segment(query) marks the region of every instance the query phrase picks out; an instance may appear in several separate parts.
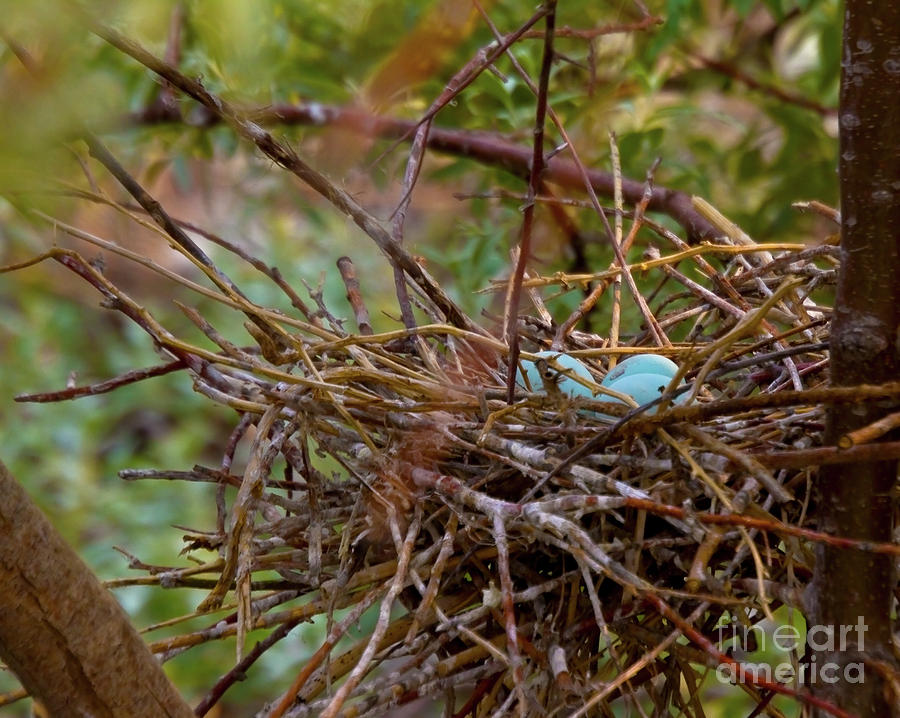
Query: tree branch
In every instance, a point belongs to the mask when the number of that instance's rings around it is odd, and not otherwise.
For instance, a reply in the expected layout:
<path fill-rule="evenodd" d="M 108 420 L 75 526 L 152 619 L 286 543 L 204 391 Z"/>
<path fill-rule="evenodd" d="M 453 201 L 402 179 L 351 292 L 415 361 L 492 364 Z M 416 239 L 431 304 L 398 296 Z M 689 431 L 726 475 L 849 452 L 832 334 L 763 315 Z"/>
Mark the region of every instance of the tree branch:
<path fill-rule="evenodd" d="M 41 700 L 51 716 L 91 715 L 100 718 L 190 718 L 194 713 L 178 694 L 118 603 L 60 536 L 5 467 L 0 462 L 0 574 L 0 655 L 34 698 Z"/>
<path fill-rule="evenodd" d="M 897 120 L 897 98 L 900 93 L 900 43 L 895 29 L 900 25 L 900 4 L 849 0 L 845 3 L 840 108 L 841 262 L 832 323 L 830 352 L 832 385 L 853 390 L 866 383 L 892 382 L 900 371 L 900 350 L 896 341 L 900 327 L 900 201 L 900 125 Z M 830 666 L 839 680 L 814 683 L 815 693 L 865 718 L 900 716 L 891 616 L 897 577 L 893 559 L 825 545 L 817 548 L 810 622 L 840 634 L 842 640 L 817 649 L 814 656 L 820 666 Z M 881 454 L 874 460 L 824 466 L 816 486 L 816 515 L 821 531 L 871 542 L 890 542 L 894 536 L 898 461 Z M 897 400 L 855 405 L 850 411 L 829 406 L 825 443 L 834 446 L 842 437 L 898 409 Z M 886 680 L 872 665 L 878 660 L 891 667 L 895 677 Z M 866 662 L 863 682 L 849 676 L 846 669 Z M 852 630 L 849 642 L 844 639 L 846 626 L 865 626 L 864 632 Z"/>
<path fill-rule="evenodd" d="M 275 104 L 247 112 L 247 117 L 263 126 L 289 125 L 334 126 L 356 133 L 388 139 L 403 139 L 411 137 L 415 132 L 418 121 L 374 115 L 357 107 L 346 107 L 310 102 L 298 104 Z M 529 176 L 532 148 L 514 143 L 499 133 L 453 129 L 432 126 L 428 132 L 427 147 L 433 150 L 474 160 L 490 166 L 498 167 L 526 180 Z M 647 210 L 668 215 L 683 227 L 692 243 L 713 239 L 722 233 L 692 207 L 690 194 L 655 184 Z M 582 190 L 584 183 L 575 161 L 556 154 L 547 162 L 542 179 L 567 189 Z M 587 173 L 594 191 L 606 197 L 613 197 L 614 179 L 612 172 L 590 169 Z M 622 177 L 622 191 L 626 203 L 636 205 L 642 198 L 644 182 Z M 210 127 L 222 122 L 219 116 L 205 114 L 190 121 L 193 126 Z M 128 124 L 143 125 L 150 121 L 141 112 L 128 117 Z"/>
<path fill-rule="evenodd" d="M 413 257 L 395 242 L 378 220 L 361 206 L 346 192 L 338 187 L 301 159 L 291 147 L 278 141 L 258 124 L 218 96 L 210 92 L 197 80 L 189 78 L 170 65 L 114 29 L 101 23 L 81 8 L 76 8 L 80 16 L 90 30 L 113 46 L 134 59 L 200 103 L 227 123 L 242 137 L 251 142 L 270 159 L 299 178 L 354 221 L 378 246 L 394 266 L 399 266 L 426 294 L 452 325 L 482 334 L 482 329 L 472 322 L 431 276 L 426 273 Z"/>
<path fill-rule="evenodd" d="M 539 192 L 544 165 L 544 126 L 548 107 L 547 98 L 549 79 L 554 57 L 553 45 L 556 4 L 555 0 L 547 0 L 543 6 L 547 11 L 545 22 L 545 36 L 541 68 L 538 86 L 533 145 L 528 184 L 527 200 L 523 212 L 522 232 L 514 271 L 507 296 L 507 304 L 504 325 L 507 344 L 509 348 L 507 379 L 507 403 L 512 404 L 514 399 L 519 351 L 518 316 L 522 285 L 526 267 L 531 254 L 531 244 L 535 205 L 535 198 Z"/>

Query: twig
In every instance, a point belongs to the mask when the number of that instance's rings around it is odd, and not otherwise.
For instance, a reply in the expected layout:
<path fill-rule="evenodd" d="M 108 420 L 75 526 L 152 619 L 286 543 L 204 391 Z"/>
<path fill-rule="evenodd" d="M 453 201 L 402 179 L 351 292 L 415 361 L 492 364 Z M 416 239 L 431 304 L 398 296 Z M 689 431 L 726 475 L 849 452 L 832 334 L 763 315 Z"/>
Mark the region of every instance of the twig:
<path fill-rule="evenodd" d="M 19 688 L 14 690 L 0 694 L 0 707 L 14 703 L 29 697 L 28 691 L 23 688 Z"/>
<path fill-rule="evenodd" d="M 513 33 L 489 51 L 483 49 L 458 72 L 451 79 L 438 97 L 431 105 L 417 125 L 404 175 L 402 199 L 393 214 L 392 237 L 395 242 L 402 245 L 404 222 L 414 186 L 419 175 L 432 123 L 435 116 L 479 76 L 484 69 L 490 67 L 497 57 L 516 41 L 526 28 L 531 26 L 547 11 L 542 7 L 518 32 Z M 410 328 L 416 326 L 402 274 L 395 266 L 395 284 L 402 317 L 405 327 Z"/>
<path fill-rule="evenodd" d="M 708 57 L 696 52 L 688 53 L 708 68 L 737 80 L 748 87 L 761 92 L 783 102 L 810 110 L 822 116 L 834 116 L 837 112 L 837 108 L 825 106 L 815 101 L 795 93 L 784 90 L 772 84 L 763 82 L 753 77 L 734 64 Z"/>
<path fill-rule="evenodd" d="M 629 33 L 648 30 L 664 22 L 662 18 L 655 16 L 647 15 L 642 20 L 630 23 L 613 23 L 593 28 L 581 29 L 564 26 L 556 30 L 557 37 L 561 37 L 591 40 L 604 35 Z M 538 39 L 543 37 L 542 33 L 535 31 L 529 31 L 523 38 Z"/>
<path fill-rule="evenodd" d="M 814 406 L 818 404 L 852 404 L 858 402 L 900 397 L 900 382 L 891 382 L 880 385 L 859 385 L 855 387 L 826 387 L 809 389 L 802 391 L 784 391 L 772 394 L 764 394 L 741 398 L 721 400 L 704 404 L 697 404 L 689 406 L 675 406 L 656 416 L 631 417 L 628 422 L 629 430 L 644 433 L 655 427 L 686 421 L 695 423 L 719 416 L 738 413 L 754 409 L 799 406 Z"/>
<path fill-rule="evenodd" d="M 836 536 L 783 523 L 774 518 L 764 519 L 738 514 L 717 514 L 705 512 L 695 512 L 679 507 L 662 505 L 656 502 L 638 498 L 622 497 L 622 505 L 659 515 L 691 520 L 715 526 L 736 526 L 767 531 L 781 535 L 794 536 L 833 546 L 880 554 L 900 556 L 900 545 L 887 543 L 877 543 L 865 540 Z"/>
<path fill-rule="evenodd" d="M 414 543 L 420 528 L 419 513 L 410 524 L 397 561 L 397 571 L 388 588 L 387 593 L 382 600 L 377 623 L 371 633 L 365 650 L 351 673 L 322 713 L 320 718 L 335 718 L 349 695 L 359 683 L 369 668 L 382 637 L 386 631 L 392 608 L 395 600 L 405 585 Z"/>
<path fill-rule="evenodd" d="M 845 450 L 854 446 L 866 444 L 878 439 L 899 426 L 900 426 L 900 412 L 895 412 L 879 419 L 865 426 L 843 435 L 839 439 L 837 443 L 838 448 Z"/>
<path fill-rule="evenodd" d="M 182 117 L 174 89 L 168 82 L 163 82 L 154 100 L 145 108 L 141 114 L 148 122 L 169 121 L 180 121 Z M 164 60 L 176 68 L 180 63 L 181 57 L 183 27 L 185 20 L 184 3 L 179 0 L 173 6 L 171 11 Z"/>
<path fill-rule="evenodd" d="M 60 391 L 18 395 L 13 399 L 18 402 L 33 402 L 38 403 L 64 401 L 106 393 L 123 386 L 184 369 L 186 365 L 183 360 L 177 359 L 162 365 L 141 369 L 132 370 L 116 377 L 89 385 L 70 387 Z"/>
<path fill-rule="evenodd" d="M 537 196 L 544 164 L 544 125 L 547 112 L 547 95 L 550 73 L 554 59 L 553 46 L 553 37 L 555 21 L 556 0 L 547 0 L 542 7 L 546 10 L 545 25 L 545 35 L 538 89 L 534 129 L 533 149 L 528 189 L 528 198 L 523 213 L 523 220 L 517 260 L 514 271 L 504 320 L 505 336 L 509 351 L 507 362 L 507 403 L 512 404 L 514 399 L 519 353 L 519 341 L 518 318 L 522 284 L 526 267 L 531 255 L 531 244 L 535 205 L 533 197 Z"/>
<path fill-rule="evenodd" d="M 624 206 L 622 192 L 622 184 L 621 161 L 615 133 L 610 130 L 609 135 L 610 157 L 614 178 L 614 231 L 613 241 L 621 247 L 623 242 L 623 216 Z M 626 271 L 623 266 L 623 272 L 617 275 L 612 281 L 613 292 L 609 338 L 610 348 L 616 348 L 619 344 L 621 324 L 622 275 Z M 617 356 L 611 355 L 607 369 L 611 370 L 616 366 Z M 623 256 L 627 255 L 627 248 L 622 247 Z M 561 347 L 561 343 L 557 344 L 556 337 L 553 343 Z M 559 338 L 562 326 L 556 334 Z"/>
<path fill-rule="evenodd" d="M 753 454 L 753 458 L 760 463 L 772 469 L 800 469 L 811 467 L 845 463 L 851 464 L 882 460 L 895 460 L 900 458 L 900 441 L 854 445 L 847 448 L 833 446 L 810 449 L 797 449 L 786 451 L 759 452 Z"/>
<path fill-rule="evenodd" d="M 352 260 L 346 256 L 342 256 L 337 261 L 337 266 L 347 291 L 346 297 L 354 312 L 359 333 L 370 337 L 373 333 L 368 311 L 360 291 L 360 286 Z"/>
<path fill-rule="evenodd" d="M 259 125 L 238 113 L 231 105 L 209 91 L 198 81 L 187 77 L 114 29 L 104 25 L 82 10 L 78 12 L 93 32 L 115 47 L 147 67 L 199 102 L 231 125 L 241 136 L 255 144 L 266 156 L 301 179 L 354 221 L 373 240 L 392 262 L 397 264 L 419 285 L 453 325 L 479 333 L 483 331 L 468 318 L 439 286 L 406 251 L 399 247 L 376 219 L 359 205 L 348 193 L 336 186 L 306 163 L 289 147 L 279 142 Z"/>
<path fill-rule="evenodd" d="M 225 491 L 226 481 L 224 477 L 230 475 L 231 469 L 236 451 L 239 443 L 253 423 L 255 417 L 249 413 L 244 413 L 228 437 L 224 449 L 220 469 L 222 477 L 218 482 L 216 493 L 217 523 L 217 530 L 224 540 L 226 533 L 226 527 L 225 523 L 227 514 L 225 500 Z"/>
<path fill-rule="evenodd" d="M 268 649 L 288 635 L 293 628 L 300 623 L 300 619 L 294 619 L 279 626 L 275 629 L 264 639 L 258 642 L 250 652 L 230 670 L 220 678 L 197 705 L 194 710 L 195 715 L 199 717 L 205 716 L 233 684 L 246 678 L 246 672 Z"/>
<path fill-rule="evenodd" d="M 524 679 L 521 656 L 518 647 L 518 635 L 513 600 L 513 586 L 509 568 L 509 548 L 504 520 L 501 514 L 494 514 L 492 532 L 497 547 L 498 569 L 500 584 L 502 613 L 506 634 L 506 644 L 515 692 L 518 698 L 519 716 L 523 718 L 527 715 L 528 704 L 525 692 Z M 552 26 L 548 24 L 548 32 L 552 32 Z M 548 16 L 548 20 L 553 15 L 552 11 Z"/>
<path fill-rule="evenodd" d="M 840 211 L 821 202 L 816 200 L 798 201 L 791 204 L 792 208 L 802 211 L 811 211 L 830 220 L 834 224 L 840 228 L 841 222 L 841 215 Z"/>

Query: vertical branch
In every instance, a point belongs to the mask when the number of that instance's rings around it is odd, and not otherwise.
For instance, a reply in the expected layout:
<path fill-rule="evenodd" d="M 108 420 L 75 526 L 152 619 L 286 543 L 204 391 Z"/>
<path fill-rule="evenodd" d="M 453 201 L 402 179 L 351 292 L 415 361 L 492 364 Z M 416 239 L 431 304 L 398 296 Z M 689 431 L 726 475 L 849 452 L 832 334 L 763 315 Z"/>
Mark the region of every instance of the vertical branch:
<path fill-rule="evenodd" d="M 493 534 L 497 548 L 498 568 L 501 586 L 501 600 L 509 661 L 515 692 L 518 699 L 519 715 L 523 718 L 527 713 L 527 701 L 525 691 L 521 656 L 518 645 L 518 630 L 516 624 L 513 597 L 513 585 L 509 565 L 509 547 L 503 515 L 499 512 L 494 514 L 493 521 Z"/>
<path fill-rule="evenodd" d="M 831 334 L 832 385 L 847 386 L 896 380 L 900 367 L 897 339 L 900 326 L 900 150 L 900 123 L 897 118 L 897 98 L 900 94 L 900 4 L 847 0 L 845 4 L 840 110 L 841 262 Z M 835 666 L 838 682 L 813 684 L 817 694 L 862 717 L 900 716 L 900 698 L 873 664 L 881 660 L 897 669 L 893 651 L 891 612 L 896 575 L 891 558 L 820 544 L 817 550 L 810 623 L 833 629 L 834 635 L 848 638 L 817 653 L 817 664 Z M 896 459 L 825 466 L 817 483 L 819 527 L 838 536 L 882 542 L 891 541 L 896 503 L 894 491 L 898 468 Z M 841 436 L 896 410 L 896 404 L 883 402 L 857 405 L 851 411 L 830 407 L 825 441 L 833 446 Z M 851 682 L 843 669 L 853 663 L 865 665 L 864 682 Z"/>
<path fill-rule="evenodd" d="M 307 498 L 310 509 L 310 517 L 308 547 L 308 554 L 310 583 L 317 586 L 321 580 L 322 552 L 322 537 L 324 532 L 322 510 L 324 494 L 321 476 L 313 466 L 309 454 L 309 439 L 308 432 L 304 430 L 304 435 L 300 443 L 302 466 L 302 473 L 307 485 Z"/>
<path fill-rule="evenodd" d="M 623 217 L 624 206 L 622 192 L 621 163 L 615 132 L 610 132 L 609 136 L 611 161 L 614 175 L 614 187 L 615 227 L 614 242 L 622 247 Z M 614 348 L 618 346 L 620 333 L 621 311 L 621 273 L 613 279 L 613 301 L 610 332 L 610 347 Z M 617 358 L 614 354 L 609 357 L 608 367 L 611 371 L 616 365 Z"/>
<path fill-rule="evenodd" d="M 550 72 L 553 60 L 553 41 L 554 37 L 556 0 L 547 0 L 544 6 L 547 10 L 545 22 L 544 48 L 538 89 L 532 162 L 528 188 L 528 196 L 523 215 L 522 233 L 518 259 L 515 267 L 505 323 L 505 333 L 510 352 L 508 357 L 507 400 L 512 403 L 515 389 L 516 369 L 519 354 L 518 333 L 517 329 L 520 298 L 526 265 L 531 253 L 531 240 L 536 197 L 544 164 L 543 148 L 545 119 L 547 112 L 547 95 Z"/>
<path fill-rule="evenodd" d="M 353 310 L 359 332 L 363 335 L 372 335 L 373 333 L 368 310 L 363 300 L 355 268 L 351 259 L 345 255 L 337 259 L 337 266 L 347 291 L 346 297 Z M 403 286 L 405 291 L 405 278 Z M 401 280 L 403 276 L 401 271 Z"/>
<path fill-rule="evenodd" d="M 412 145 L 404 176 L 403 188 L 404 194 L 393 216 L 391 232 L 392 239 L 399 247 L 403 242 L 403 232 L 406 215 L 411 199 L 412 191 L 420 171 L 432 119 L 428 118 L 418 126 Z M 396 293 L 403 323 L 407 329 L 414 329 L 416 325 L 405 277 L 403 270 L 396 264 L 392 263 L 392 267 Z"/>
<path fill-rule="evenodd" d="M 220 537 L 226 537 L 226 513 L 225 492 L 226 486 L 225 479 L 230 473 L 236 451 L 239 443 L 256 418 L 252 413 L 244 413 L 227 440 L 220 468 L 223 478 L 218 481 L 215 501 L 217 510 L 217 531 Z"/>
<path fill-rule="evenodd" d="M 429 134 L 435 115 L 468 86 L 522 35 L 545 13 L 547 9 L 541 8 L 517 31 L 502 39 L 498 38 L 497 45 L 491 48 L 484 48 L 458 72 L 451 79 L 417 125 L 404 175 L 403 195 L 392 217 L 392 239 L 398 246 L 402 246 L 404 224 L 413 189 L 420 173 L 425 151 L 428 144 Z M 395 287 L 404 325 L 410 330 L 416 326 L 403 272 L 400 267 L 393 263 Z"/>
<path fill-rule="evenodd" d="M 563 139 L 563 147 L 567 147 L 572 155 L 576 172 L 589 196 L 593 207 L 602 222 L 617 262 L 622 267 L 628 288 L 648 324 L 649 330 L 658 345 L 664 346 L 670 343 L 647 305 L 636 284 L 625 261 L 623 249 L 617 241 L 604 211 L 599 202 L 589 174 L 560 119 L 551 107 L 547 107 L 547 113 L 559 131 Z M 508 52 L 509 59 L 528 87 L 538 96 L 539 91 L 524 69 L 512 53 Z M 486 23 L 499 40 L 499 33 L 483 8 L 479 5 L 477 0 L 473 0 Z M 624 183 L 620 173 L 610 180 L 610 191 L 616 191 L 614 186 L 617 181 L 624 192 Z M 571 327 L 564 333 L 557 333 L 553 343 L 554 348 L 561 348 L 560 343 Z M 514 283 L 512 282 L 507 299 L 507 318 L 509 315 L 509 307 L 514 294 Z M 592 300 L 588 297 L 590 308 L 598 300 L 599 293 Z M 553 165 L 549 163 L 544 169 L 551 169 Z M 518 356 L 518 347 L 516 347 L 516 361 Z M 508 332 L 508 327 L 505 327 L 504 335 Z M 534 170 L 534 161 L 530 167 Z M 604 285 L 601 292 L 606 289 Z"/>

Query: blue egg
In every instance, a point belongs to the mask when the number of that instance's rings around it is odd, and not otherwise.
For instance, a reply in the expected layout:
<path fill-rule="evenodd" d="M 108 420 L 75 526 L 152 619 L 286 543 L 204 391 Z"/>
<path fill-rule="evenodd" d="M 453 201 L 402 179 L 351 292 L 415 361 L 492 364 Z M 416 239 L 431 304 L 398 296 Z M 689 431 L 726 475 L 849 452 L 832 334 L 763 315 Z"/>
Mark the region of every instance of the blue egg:
<path fill-rule="evenodd" d="M 633 398 L 637 405 L 643 405 L 660 397 L 678 370 L 678 365 L 665 357 L 654 354 L 643 354 L 630 357 L 610 371 L 600 385 Z M 594 382 L 593 376 L 581 361 L 565 353 L 545 350 L 535 353 L 538 357 L 545 359 L 556 377 L 558 366 L 560 375 L 556 380 L 558 388 L 572 398 L 582 398 L 619 403 L 626 403 L 619 399 L 599 393 L 593 394 L 589 388 L 570 377 L 576 376 L 589 382 Z M 522 360 L 521 364 L 532 391 L 537 392 L 548 392 L 535 360 Z M 614 422 L 617 418 L 585 409 L 584 414 Z M 674 401 L 680 403 L 687 399 L 687 394 L 683 394 Z M 522 386 L 526 386 L 521 371 L 517 379 Z M 655 413 L 658 407 L 652 407 L 647 413 Z"/>
<path fill-rule="evenodd" d="M 671 377 L 659 374 L 634 374 L 629 376 L 625 376 L 607 385 L 607 388 L 632 397 L 639 406 L 659 398 L 670 382 Z M 621 403 L 619 399 L 609 396 L 598 396 L 597 398 L 606 401 Z M 648 411 L 655 412 L 655 407 Z"/>
<path fill-rule="evenodd" d="M 552 371 L 556 365 L 563 370 L 557 381 L 558 388 L 572 397 L 579 397 L 592 398 L 593 394 L 589 388 L 569 377 L 576 376 L 589 382 L 595 381 L 590 372 L 584 364 L 576 358 L 564 353 L 546 350 L 535 353 L 538 357 L 546 359 Z M 537 392 L 546 391 L 541 374 L 535 362 L 531 360 L 522 360 L 521 364 L 525 371 L 531 390 Z M 520 383 L 525 386 L 521 373 L 518 378 Z"/>
<path fill-rule="evenodd" d="M 606 375 L 602 383 L 606 387 L 611 382 L 616 381 L 622 377 L 637 374 L 659 374 L 670 378 L 674 377 L 678 370 L 678 366 L 668 358 L 654 354 L 633 355 L 620 363 Z"/>
<path fill-rule="evenodd" d="M 639 406 L 659 398 L 677 372 L 679 367 L 673 362 L 665 357 L 653 354 L 646 354 L 633 356 L 619 364 L 605 376 L 601 385 L 612 390 L 632 397 Z M 598 395 L 598 399 L 618 403 L 625 403 L 613 397 Z M 683 394 L 674 400 L 676 404 L 686 400 L 687 395 Z M 653 407 L 647 411 L 651 414 L 656 412 L 657 407 Z"/>

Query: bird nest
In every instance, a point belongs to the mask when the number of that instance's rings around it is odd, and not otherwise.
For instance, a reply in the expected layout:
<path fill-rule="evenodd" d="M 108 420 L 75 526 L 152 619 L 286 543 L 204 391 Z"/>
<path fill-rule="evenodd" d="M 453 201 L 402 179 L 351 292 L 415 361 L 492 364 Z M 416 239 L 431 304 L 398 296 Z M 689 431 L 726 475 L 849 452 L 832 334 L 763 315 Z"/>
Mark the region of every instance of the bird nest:
<path fill-rule="evenodd" d="M 196 709 L 201 716 L 270 648 L 300 623 L 326 616 L 327 636 L 263 714 L 271 716 L 384 715 L 391 707 L 421 700 L 444 701 L 449 715 L 557 714 L 610 715 L 616 702 L 679 706 L 686 715 L 703 715 L 697 699 L 705 676 L 722 665 L 734 669 L 739 688 L 761 703 L 773 689 L 803 697 L 799 691 L 745 676 L 721 642 L 721 625 L 756 623 L 780 606 L 797 606 L 811 571 L 810 541 L 824 538 L 804 528 L 812 466 L 827 462 L 829 449 L 816 446 L 823 424 L 822 402 L 858 398 L 824 386 L 829 307 L 824 305 L 838 264 L 835 246 L 756 244 L 720 219 L 722 240 L 690 247 L 659 226 L 656 243 L 635 264 L 589 275 L 525 276 L 535 312 L 516 318 L 523 361 L 548 346 L 582 360 L 595 382 L 590 398 L 537 390 L 521 381 L 508 393 L 509 346 L 471 321 L 449 321 L 443 296 L 412 281 L 417 304 L 433 323 L 386 333 L 372 334 L 358 280 L 347 257 L 337 262 L 360 331 L 351 334 L 317 293 L 308 307 L 276 271 L 242 253 L 282 288 L 296 309 L 292 316 L 251 303 L 203 254 L 197 264 L 220 288 L 224 302 L 243 314 L 255 346 L 235 346 L 193 308 L 182 309 L 216 346 L 204 349 L 172 336 L 151 314 L 75 252 L 55 248 L 49 255 L 83 277 L 104 295 L 106 304 L 140 324 L 172 361 L 160 369 L 134 371 L 86 394 L 178 369 L 189 371 L 197 391 L 239 414 L 219 466 L 196 466 L 188 471 L 128 470 L 122 478 L 170 478 L 213 483 L 219 525 L 187 533 L 185 551 L 212 556 L 201 564 L 148 567 L 143 581 L 169 588 L 206 586 L 211 589 L 197 613 L 221 614 L 205 628 L 155 642 L 151 647 L 166 660 L 205 643 L 237 636 L 237 660 Z M 658 291 L 644 302 L 633 327 L 617 325 L 613 340 L 553 323 L 540 298 L 542 287 L 586 291 L 577 319 L 608 291 L 617 310 L 628 303 L 631 274 Z M 681 368 L 662 398 L 635 408 L 604 395 L 597 386 L 616 363 L 649 351 L 671 357 Z M 356 645 L 347 645 L 348 631 L 369 611 L 375 624 Z M 72 398 L 81 390 L 71 389 L 30 399 Z M 246 462 L 232 463 L 240 443 L 250 446 Z M 246 638 L 258 629 L 269 632 L 252 648 Z M 95 243 L 101 241 L 59 223 L 58 228 Z"/>

